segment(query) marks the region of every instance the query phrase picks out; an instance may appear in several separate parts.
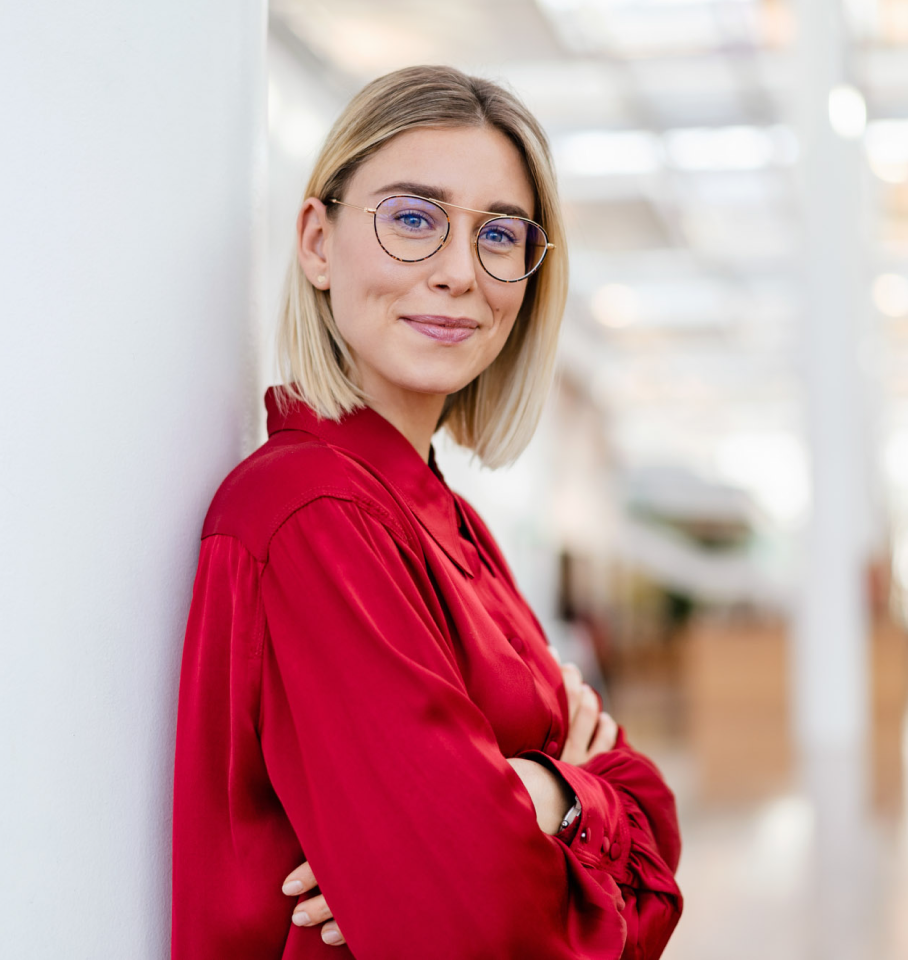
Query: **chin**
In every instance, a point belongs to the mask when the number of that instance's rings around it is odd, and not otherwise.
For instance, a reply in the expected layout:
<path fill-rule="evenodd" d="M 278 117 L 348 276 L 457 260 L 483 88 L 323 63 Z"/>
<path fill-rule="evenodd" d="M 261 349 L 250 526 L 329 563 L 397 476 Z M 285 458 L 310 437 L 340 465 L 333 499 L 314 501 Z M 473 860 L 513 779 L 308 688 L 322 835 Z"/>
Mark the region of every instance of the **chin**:
<path fill-rule="evenodd" d="M 447 395 L 457 392 L 473 380 L 478 373 L 470 372 L 439 371 L 436 375 L 428 374 L 419 378 L 407 377 L 401 377 L 396 381 L 401 388 L 417 393 L 437 395 Z"/>
<path fill-rule="evenodd" d="M 458 380 L 445 380 L 443 381 L 437 381 L 413 383 L 411 382 L 399 384 L 401 387 L 415 393 L 438 396 L 442 395 L 446 396 L 450 394 L 455 393 L 464 387 L 470 381 Z"/>

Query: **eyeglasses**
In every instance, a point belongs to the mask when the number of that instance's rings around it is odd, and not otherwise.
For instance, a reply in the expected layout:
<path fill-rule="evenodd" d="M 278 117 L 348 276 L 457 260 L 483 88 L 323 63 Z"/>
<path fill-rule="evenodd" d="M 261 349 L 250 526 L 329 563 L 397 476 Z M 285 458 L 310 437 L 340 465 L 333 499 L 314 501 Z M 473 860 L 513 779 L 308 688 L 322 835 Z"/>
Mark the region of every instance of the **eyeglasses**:
<path fill-rule="evenodd" d="M 330 203 L 345 205 L 373 215 L 375 235 L 382 249 L 395 260 L 409 263 L 422 261 L 432 256 L 445 246 L 450 234 L 450 220 L 444 206 L 491 216 L 480 225 L 474 240 L 478 261 L 485 272 L 495 279 L 508 283 L 518 282 L 529 277 L 540 267 L 548 251 L 554 247 L 541 226 L 529 219 L 469 208 L 418 196 L 392 195 L 381 200 L 375 208 L 362 207 L 334 198 L 329 199 Z"/>

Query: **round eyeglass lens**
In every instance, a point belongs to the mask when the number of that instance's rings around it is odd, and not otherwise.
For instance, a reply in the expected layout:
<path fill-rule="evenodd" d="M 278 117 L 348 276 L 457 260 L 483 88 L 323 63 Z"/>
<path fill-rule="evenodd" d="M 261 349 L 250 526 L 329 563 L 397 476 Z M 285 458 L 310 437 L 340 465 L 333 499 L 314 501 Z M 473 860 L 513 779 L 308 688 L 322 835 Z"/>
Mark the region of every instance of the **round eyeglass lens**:
<path fill-rule="evenodd" d="M 444 243 L 449 229 L 449 222 L 445 211 L 435 203 L 419 198 L 404 196 L 392 196 L 384 200 L 378 205 L 375 215 L 375 230 L 378 241 L 388 254 L 401 261 L 412 262 L 427 258 L 439 250 Z"/>
<path fill-rule="evenodd" d="M 546 254 L 547 238 L 541 227 L 531 221 L 520 218 L 501 217 L 489 221 L 482 226 L 477 241 L 477 250 L 482 267 L 492 276 L 502 281 L 513 282 L 524 278 L 537 269 Z"/>

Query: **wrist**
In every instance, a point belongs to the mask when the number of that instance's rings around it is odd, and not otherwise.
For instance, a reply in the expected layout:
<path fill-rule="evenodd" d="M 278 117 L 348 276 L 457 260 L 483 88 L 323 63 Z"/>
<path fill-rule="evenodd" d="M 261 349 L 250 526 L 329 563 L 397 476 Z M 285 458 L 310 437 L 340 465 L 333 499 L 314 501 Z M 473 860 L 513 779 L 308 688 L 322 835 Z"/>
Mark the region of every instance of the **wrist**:
<path fill-rule="evenodd" d="M 535 768 L 534 775 L 541 784 L 540 791 L 545 800 L 537 808 L 537 820 L 542 831 L 552 836 L 558 832 L 577 799 L 571 787 L 561 775 L 542 764 L 532 761 Z"/>
<path fill-rule="evenodd" d="M 571 786 L 558 772 L 551 769 L 546 763 L 526 758 L 511 758 L 507 760 L 519 775 L 533 802 L 539 827 L 546 834 L 555 835 L 577 799 Z"/>

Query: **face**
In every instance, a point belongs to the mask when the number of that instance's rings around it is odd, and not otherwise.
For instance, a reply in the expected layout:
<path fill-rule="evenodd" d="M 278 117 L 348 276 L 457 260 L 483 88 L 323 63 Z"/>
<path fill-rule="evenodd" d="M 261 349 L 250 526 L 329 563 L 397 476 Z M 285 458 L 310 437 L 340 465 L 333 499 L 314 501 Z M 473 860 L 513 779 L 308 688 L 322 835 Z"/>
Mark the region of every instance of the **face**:
<path fill-rule="evenodd" d="M 429 397 L 441 398 L 462 388 L 488 367 L 500 352 L 517 318 L 528 280 L 507 284 L 488 275 L 477 260 L 473 239 L 487 215 L 446 207 L 451 223 L 447 244 L 426 260 L 406 263 L 391 258 L 377 242 L 371 215 L 349 206 L 335 207 L 336 216 L 328 218 L 322 203 L 309 199 L 300 214 L 300 261 L 311 282 L 330 291 L 333 316 L 355 360 L 354 380 L 381 403 L 419 402 Z M 373 208 L 386 196 L 401 193 L 440 199 L 462 207 L 495 212 L 534 214 L 534 193 L 519 152 L 506 136 L 492 127 L 420 128 L 396 136 L 359 167 L 340 198 L 356 206 Z M 452 336 L 451 323 L 463 325 Z"/>

